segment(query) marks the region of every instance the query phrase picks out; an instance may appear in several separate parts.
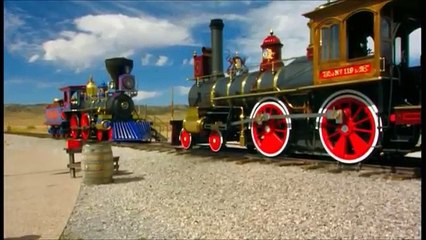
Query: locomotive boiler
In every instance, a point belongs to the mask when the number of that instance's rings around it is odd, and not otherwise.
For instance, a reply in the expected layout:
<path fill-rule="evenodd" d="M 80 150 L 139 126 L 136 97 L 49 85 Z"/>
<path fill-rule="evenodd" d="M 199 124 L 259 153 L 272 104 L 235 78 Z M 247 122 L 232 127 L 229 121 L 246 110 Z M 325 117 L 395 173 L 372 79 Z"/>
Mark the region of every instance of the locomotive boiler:
<path fill-rule="evenodd" d="M 106 140 L 115 141 L 146 141 L 150 140 L 151 134 L 151 126 L 150 122 L 140 119 L 136 112 L 132 97 L 137 96 L 135 78 L 131 73 L 133 66 L 133 61 L 125 58 L 113 58 L 105 60 L 106 68 L 111 78 L 111 80 L 108 85 L 104 84 L 97 86 L 91 76 L 86 85 L 67 86 L 60 89 L 63 93 L 63 99 L 55 99 L 53 103 L 47 106 L 45 111 L 46 119 L 46 124 L 49 125 L 49 133 L 57 137 L 61 136 L 66 137 L 87 139 L 94 138 L 100 141 Z"/>
<path fill-rule="evenodd" d="M 303 16 L 309 18 L 310 39 L 306 55 L 283 60 L 282 49 L 284 45 L 272 31 L 261 43 L 261 60 L 258 71 L 248 72 L 241 58 L 237 55 L 231 58 L 227 71 L 223 72 L 222 39 L 223 21 L 219 19 L 210 20 L 211 48 L 202 48 L 202 55 L 194 55 L 194 84 L 190 89 L 188 99 L 189 105 L 179 137 L 181 146 L 186 150 L 198 143 L 208 143 L 211 150 L 217 152 L 229 141 L 235 141 L 268 157 L 273 157 L 283 154 L 303 153 L 328 155 L 340 162 L 348 164 L 358 163 L 380 154 L 404 154 L 417 150 L 421 144 L 421 105 L 420 66 L 410 66 L 407 60 L 410 47 L 409 41 L 410 33 L 420 28 L 420 12 L 416 6 L 420 1 L 384 0 L 362 1 L 339 0 L 322 5 Z"/>

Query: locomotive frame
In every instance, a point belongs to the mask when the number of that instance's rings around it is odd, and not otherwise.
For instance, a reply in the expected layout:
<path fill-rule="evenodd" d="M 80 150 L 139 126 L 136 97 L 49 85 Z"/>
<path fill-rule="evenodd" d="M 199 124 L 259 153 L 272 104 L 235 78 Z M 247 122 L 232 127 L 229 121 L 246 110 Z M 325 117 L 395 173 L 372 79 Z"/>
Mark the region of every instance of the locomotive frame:
<path fill-rule="evenodd" d="M 200 56 L 194 55 L 194 84 L 189 93 L 189 106 L 179 138 L 182 147 L 189 150 L 195 143 L 207 143 L 213 152 L 220 151 L 227 141 L 236 141 L 250 149 L 255 149 L 266 157 L 274 157 L 284 153 L 302 153 L 327 155 L 340 162 L 347 164 L 359 163 L 379 154 L 403 154 L 416 150 L 421 144 L 421 92 L 420 67 L 409 67 L 407 60 L 409 34 L 420 26 L 420 1 L 384 0 L 360 1 L 338 0 L 320 6 L 303 16 L 309 18 L 310 39 L 306 56 L 294 58 L 292 63 L 284 64 L 281 55 L 282 42 L 271 32 L 262 43 L 262 61 L 258 72 L 229 71 L 226 78 L 222 68 L 222 30 L 224 25 L 221 19 L 213 19 L 210 24 L 212 41 L 212 50 L 204 48 Z M 239 70 L 241 64 L 237 65 L 239 57 L 235 55 L 228 70 Z M 401 63 L 396 63 L 396 52 L 400 53 Z M 368 38 L 372 39 L 373 46 L 368 50 Z M 398 37 L 401 44 L 397 49 L 395 42 Z"/>

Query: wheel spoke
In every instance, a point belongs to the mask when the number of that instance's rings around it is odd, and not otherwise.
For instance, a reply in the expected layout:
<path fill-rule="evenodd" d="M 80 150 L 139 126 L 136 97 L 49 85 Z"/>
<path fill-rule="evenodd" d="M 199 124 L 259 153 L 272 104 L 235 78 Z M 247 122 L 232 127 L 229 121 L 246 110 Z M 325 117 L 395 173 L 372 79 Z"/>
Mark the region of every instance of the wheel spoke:
<path fill-rule="evenodd" d="M 264 145 L 270 145 L 282 144 L 283 142 L 283 140 L 275 133 L 271 133 L 269 134 L 265 134 L 263 140 L 261 140 L 261 144 Z"/>
<path fill-rule="evenodd" d="M 346 153 L 346 149 L 347 143 L 346 136 L 341 136 L 338 140 L 334 146 L 335 153 L 340 156 L 344 156 Z"/>
<path fill-rule="evenodd" d="M 287 129 L 275 129 L 275 133 L 276 132 L 286 133 L 287 131 Z"/>
<path fill-rule="evenodd" d="M 366 150 L 368 148 L 368 144 L 357 134 L 355 133 L 353 133 L 349 135 L 349 139 L 352 145 L 355 152 L 356 153 L 362 152 Z"/>
<path fill-rule="evenodd" d="M 335 132 L 329 135 L 328 134 L 328 139 L 330 139 L 340 134 L 340 132 L 339 131 L 335 131 Z"/>
<path fill-rule="evenodd" d="M 353 115 L 354 118 L 358 116 L 360 113 L 362 109 L 363 111 L 363 107 L 360 105 L 359 105 L 356 111 Z"/>
<path fill-rule="evenodd" d="M 366 117 L 362 119 L 355 122 L 353 123 L 356 125 L 358 125 L 362 123 L 370 120 L 370 118 L 371 117 L 367 116 Z"/>
<path fill-rule="evenodd" d="M 365 129 L 357 128 L 353 128 L 353 131 L 360 132 L 369 133 L 371 133 L 369 134 L 374 133 L 374 129 Z"/>

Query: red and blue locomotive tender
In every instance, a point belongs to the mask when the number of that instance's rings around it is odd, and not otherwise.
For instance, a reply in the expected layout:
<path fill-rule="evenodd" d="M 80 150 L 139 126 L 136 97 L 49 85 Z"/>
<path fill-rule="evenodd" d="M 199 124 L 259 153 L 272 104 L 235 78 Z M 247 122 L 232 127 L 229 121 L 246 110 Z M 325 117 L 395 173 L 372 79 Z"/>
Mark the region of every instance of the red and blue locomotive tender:
<path fill-rule="evenodd" d="M 222 30 L 224 25 L 221 19 L 215 19 L 210 22 L 212 49 L 203 48 L 203 55 L 194 55 L 194 83 L 189 93 L 189 106 L 179 138 L 183 149 L 189 149 L 196 143 L 208 143 L 212 151 L 217 152 L 229 141 L 237 141 L 241 145 L 253 149 L 268 157 L 294 153 L 315 154 L 325 154 L 340 162 L 348 164 L 358 163 L 378 154 L 404 154 L 417 150 L 421 144 L 421 94 L 420 66 L 411 66 L 408 61 L 421 55 L 410 56 L 410 34 L 421 27 L 420 0 L 378 0 L 364 1 L 338 0 L 327 3 L 304 15 L 309 19 L 310 39 L 306 55 L 285 61 L 281 57 L 282 42 L 272 33 L 266 37 L 261 45 L 262 53 L 261 63 L 258 71 L 249 72 L 242 69 L 241 59 L 236 55 L 232 60 L 226 76 L 223 71 L 222 54 Z"/>
<path fill-rule="evenodd" d="M 53 103 L 48 105 L 45 110 L 45 124 L 49 126 L 49 133 L 55 137 L 70 137 L 74 139 L 81 139 L 85 140 L 94 138 L 100 141 L 108 140 L 111 141 L 151 141 L 151 123 L 147 121 L 140 119 L 136 111 L 132 97 L 137 95 L 135 80 L 134 76 L 130 74 L 133 67 L 133 61 L 125 58 L 112 58 L 105 60 L 106 67 L 111 79 L 107 87 L 106 83 L 97 87 L 91 76 L 87 85 L 66 86 L 59 89 L 63 94 L 63 99 L 55 99 Z"/>

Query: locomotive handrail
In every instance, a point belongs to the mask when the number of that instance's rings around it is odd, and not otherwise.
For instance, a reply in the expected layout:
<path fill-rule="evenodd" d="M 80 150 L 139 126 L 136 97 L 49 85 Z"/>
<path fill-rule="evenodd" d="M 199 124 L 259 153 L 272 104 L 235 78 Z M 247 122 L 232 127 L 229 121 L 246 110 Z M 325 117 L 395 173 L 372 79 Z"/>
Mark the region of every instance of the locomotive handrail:
<path fill-rule="evenodd" d="M 154 115 L 150 116 L 146 116 L 147 120 L 151 120 L 153 124 L 159 127 L 159 131 L 155 130 L 156 131 L 161 135 L 164 128 L 166 131 L 166 137 L 162 136 L 160 137 L 168 138 L 169 132 L 169 127 L 170 127 L 168 123 L 166 123 L 156 116 Z"/>

